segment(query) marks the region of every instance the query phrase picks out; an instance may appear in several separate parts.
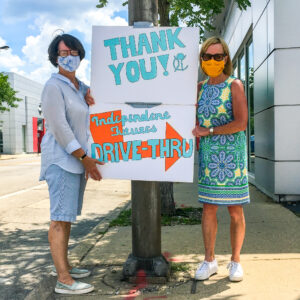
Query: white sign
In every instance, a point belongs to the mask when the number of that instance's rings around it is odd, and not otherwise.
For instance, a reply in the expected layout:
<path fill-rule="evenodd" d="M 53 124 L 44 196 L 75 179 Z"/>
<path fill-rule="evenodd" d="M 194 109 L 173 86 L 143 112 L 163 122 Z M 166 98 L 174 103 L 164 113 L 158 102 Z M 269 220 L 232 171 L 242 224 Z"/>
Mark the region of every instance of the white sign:
<path fill-rule="evenodd" d="M 197 87 L 198 53 L 199 31 L 195 28 L 163 28 L 101 27 L 93 27 L 91 92 L 97 103 L 91 107 L 90 124 L 92 136 L 90 142 L 90 154 L 106 164 L 100 167 L 103 178 L 113 178 L 139 180 L 193 182 L 194 153 L 195 143 L 192 131 L 195 125 L 195 108 Z"/>
<path fill-rule="evenodd" d="M 105 27 L 97 26 L 93 28 L 92 51 L 91 89 L 95 98 L 101 98 L 101 102 L 110 103 L 143 102 L 186 105 L 195 103 L 197 90 L 199 43 L 199 28 L 177 28 L 157 27 L 149 28 L 117 27 Z"/>
<path fill-rule="evenodd" d="M 140 180 L 161 181 L 169 181 L 192 182 L 193 178 L 194 154 L 194 138 L 191 131 L 195 123 L 195 110 L 193 106 L 187 106 L 182 109 L 178 109 L 178 106 L 170 105 L 160 105 L 149 108 L 133 108 L 129 105 L 123 104 L 117 106 L 114 104 L 102 104 L 99 112 L 95 114 L 91 114 L 91 129 L 93 141 L 91 145 L 91 156 L 99 159 L 106 164 L 100 168 L 103 178 L 114 178 Z M 178 120 L 185 120 L 179 123 Z"/>

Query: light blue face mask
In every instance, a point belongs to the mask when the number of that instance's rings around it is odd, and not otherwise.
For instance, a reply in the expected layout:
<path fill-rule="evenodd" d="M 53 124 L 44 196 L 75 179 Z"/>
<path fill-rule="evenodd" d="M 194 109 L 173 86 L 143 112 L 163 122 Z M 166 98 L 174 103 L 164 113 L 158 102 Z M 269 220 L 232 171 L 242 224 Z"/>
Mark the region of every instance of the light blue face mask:
<path fill-rule="evenodd" d="M 80 63 L 80 56 L 74 56 L 70 55 L 65 57 L 59 56 L 58 57 L 58 65 L 64 69 L 65 70 L 69 72 L 74 72 L 79 67 Z"/>

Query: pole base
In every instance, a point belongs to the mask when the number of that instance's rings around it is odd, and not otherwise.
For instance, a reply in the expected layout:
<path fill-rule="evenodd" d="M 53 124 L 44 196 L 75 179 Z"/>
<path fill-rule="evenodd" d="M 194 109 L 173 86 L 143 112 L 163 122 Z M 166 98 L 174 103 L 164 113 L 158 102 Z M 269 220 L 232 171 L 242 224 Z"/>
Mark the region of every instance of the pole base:
<path fill-rule="evenodd" d="M 149 258 L 142 258 L 136 257 L 130 254 L 128 258 L 123 267 L 123 275 L 125 279 L 129 280 L 129 282 L 136 282 L 139 277 L 145 277 L 148 283 L 164 283 L 168 281 L 170 273 L 170 265 L 163 255 L 157 257 Z"/>

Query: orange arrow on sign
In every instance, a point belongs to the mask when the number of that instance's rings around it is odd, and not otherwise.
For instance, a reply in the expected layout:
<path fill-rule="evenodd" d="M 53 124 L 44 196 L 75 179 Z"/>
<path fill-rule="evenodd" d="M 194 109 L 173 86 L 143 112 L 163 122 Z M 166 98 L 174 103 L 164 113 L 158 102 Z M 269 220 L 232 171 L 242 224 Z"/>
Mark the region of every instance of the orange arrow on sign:
<path fill-rule="evenodd" d="M 95 143 L 102 147 L 105 144 L 109 143 L 113 145 L 117 145 L 107 155 L 107 161 L 116 161 L 112 158 L 112 154 L 120 160 L 123 160 L 124 151 L 127 152 L 128 145 L 131 146 L 131 142 L 124 142 L 123 135 L 122 136 L 123 130 L 121 119 L 121 110 L 119 110 L 90 115 L 90 127 L 93 139 Z M 178 149 L 183 154 L 183 143 L 185 143 L 185 150 L 189 150 L 190 148 L 189 144 L 183 138 L 167 121 L 166 124 L 166 138 L 163 140 L 156 140 L 156 144 L 152 144 L 150 141 L 141 141 L 140 145 L 137 148 L 136 154 L 140 155 L 143 158 L 151 158 L 162 157 L 163 154 L 165 158 L 165 172 L 182 156 L 174 148 Z M 117 127 L 120 134 L 116 135 L 112 135 L 112 127 Z M 132 159 L 132 148 L 129 149 L 128 159 Z M 174 146 L 173 143 L 179 141 L 179 146 Z M 98 157 L 102 156 L 98 147 Z"/>

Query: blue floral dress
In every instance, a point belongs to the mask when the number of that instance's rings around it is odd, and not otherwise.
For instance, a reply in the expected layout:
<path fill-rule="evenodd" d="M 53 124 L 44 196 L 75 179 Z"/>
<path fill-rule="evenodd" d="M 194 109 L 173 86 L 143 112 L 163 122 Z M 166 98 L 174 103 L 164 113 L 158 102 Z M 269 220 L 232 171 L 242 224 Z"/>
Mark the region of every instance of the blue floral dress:
<path fill-rule="evenodd" d="M 245 132 L 242 131 L 232 134 L 207 136 L 200 139 L 199 156 L 199 177 L 198 196 L 200 202 L 219 205 L 237 205 L 250 203 L 247 168 L 247 153 Z M 231 76 L 221 84 L 209 85 L 207 80 L 204 82 L 199 93 L 199 97 L 197 109 L 197 115 L 200 126 L 208 128 L 227 124 L 233 120 L 231 85 L 235 78 Z"/>

